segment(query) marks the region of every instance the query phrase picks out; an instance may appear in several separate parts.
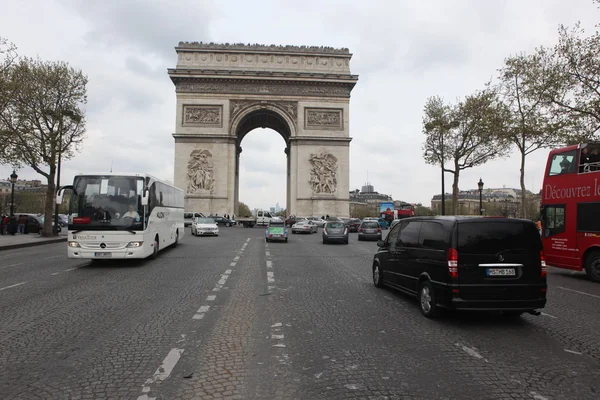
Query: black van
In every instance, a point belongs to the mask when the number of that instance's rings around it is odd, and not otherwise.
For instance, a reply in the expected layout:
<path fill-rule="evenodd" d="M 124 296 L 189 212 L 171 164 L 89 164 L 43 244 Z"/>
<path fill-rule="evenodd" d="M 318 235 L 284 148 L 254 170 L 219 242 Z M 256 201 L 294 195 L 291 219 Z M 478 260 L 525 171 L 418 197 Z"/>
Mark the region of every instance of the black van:
<path fill-rule="evenodd" d="M 509 315 L 520 315 L 526 311 L 538 315 L 538 310 L 546 305 L 546 266 L 543 255 L 541 239 L 535 224 L 530 220 L 506 218 L 465 217 L 446 216 L 442 217 L 415 217 L 404 219 L 393 227 L 385 239 L 378 241 L 379 251 L 375 254 L 372 267 L 374 284 L 378 287 L 389 286 L 418 297 L 422 314 L 427 317 L 436 317 L 442 308 L 461 310 L 500 310 Z"/>

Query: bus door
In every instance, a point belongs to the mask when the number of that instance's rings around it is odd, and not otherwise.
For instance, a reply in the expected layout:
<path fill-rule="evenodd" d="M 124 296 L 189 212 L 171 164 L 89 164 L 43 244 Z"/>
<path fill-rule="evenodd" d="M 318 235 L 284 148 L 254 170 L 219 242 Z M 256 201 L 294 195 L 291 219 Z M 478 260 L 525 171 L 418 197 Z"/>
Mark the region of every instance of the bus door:
<path fill-rule="evenodd" d="M 576 232 L 576 209 L 567 209 L 567 204 L 551 204 L 544 206 L 542 211 L 543 219 L 542 225 L 543 229 L 542 236 L 543 234 L 544 252 L 547 263 L 551 266 L 581 270 L 581 265 L 579 261 L 577 237 Z"/>

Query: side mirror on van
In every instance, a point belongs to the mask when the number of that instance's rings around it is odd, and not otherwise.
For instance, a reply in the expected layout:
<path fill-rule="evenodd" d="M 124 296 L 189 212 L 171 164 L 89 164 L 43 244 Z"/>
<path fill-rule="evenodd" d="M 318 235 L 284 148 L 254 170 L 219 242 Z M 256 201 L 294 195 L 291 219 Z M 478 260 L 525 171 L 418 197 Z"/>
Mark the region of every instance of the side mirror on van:
<path fill-rule="evenodd" d="M 385 242 L 383 240 L 379 239 L 377 242 L 377 246 L 381 248 L 385 247 Z"/>
<path fill-rule="evenodd" d="M 65 185 L 67 186 L 60 187 L 57 191 L 55 202 L 57 205 L 61 205 L 63 202 L 65 190 L 73 190 L 73 186 L 71 185 Z"/>

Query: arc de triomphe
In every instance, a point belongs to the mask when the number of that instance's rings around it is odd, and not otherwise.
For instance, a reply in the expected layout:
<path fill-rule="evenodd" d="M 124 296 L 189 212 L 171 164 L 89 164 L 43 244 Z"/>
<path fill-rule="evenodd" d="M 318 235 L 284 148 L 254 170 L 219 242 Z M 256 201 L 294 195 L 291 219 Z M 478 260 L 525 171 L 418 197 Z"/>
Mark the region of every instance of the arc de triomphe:
<path fill-rule="evenodd" d="M 322 215 L 349 216 L 349 104 L 351 92 L 359 77 L 350 73 L 349 65 L 351 57 L 349 50 L 321 47 L 196 43 L 180 42 L 176 48 L 178 65 L 167 73 L 176 87 L 177 111 L 176 123 L 174 179 L 175 185 L 185 190 L 185 209 L 204 213 L 231 214 L 238 215 L 239 191 L 239 161 L 243 137 L 255 128 L 272 128 L 285 139 L 287 159 L 287 214 L 305 216 Z M 264 154 L 264 161 L 268 163 L 269 154 Z"/>

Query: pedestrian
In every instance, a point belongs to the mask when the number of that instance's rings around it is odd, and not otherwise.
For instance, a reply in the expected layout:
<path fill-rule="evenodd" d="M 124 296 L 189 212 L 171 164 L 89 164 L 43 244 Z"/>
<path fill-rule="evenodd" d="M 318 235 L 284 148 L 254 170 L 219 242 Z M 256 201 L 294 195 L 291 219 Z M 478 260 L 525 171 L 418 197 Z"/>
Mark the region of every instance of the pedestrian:
<path fill-rule="evenodd" d="M 8 234 L 9 220 L 9 216 L 7 215 L 3 217 L 4 228 L 3 229 L 3 234 Z"/>
<path fill-rule="evenodd" d="M 22 234 L 26 233 L 25 232 L 25 228 L 27 221 L 27 216 L 25 215 L 20 215 L 18 218 L 18 224 L 17 233 Z"/>

